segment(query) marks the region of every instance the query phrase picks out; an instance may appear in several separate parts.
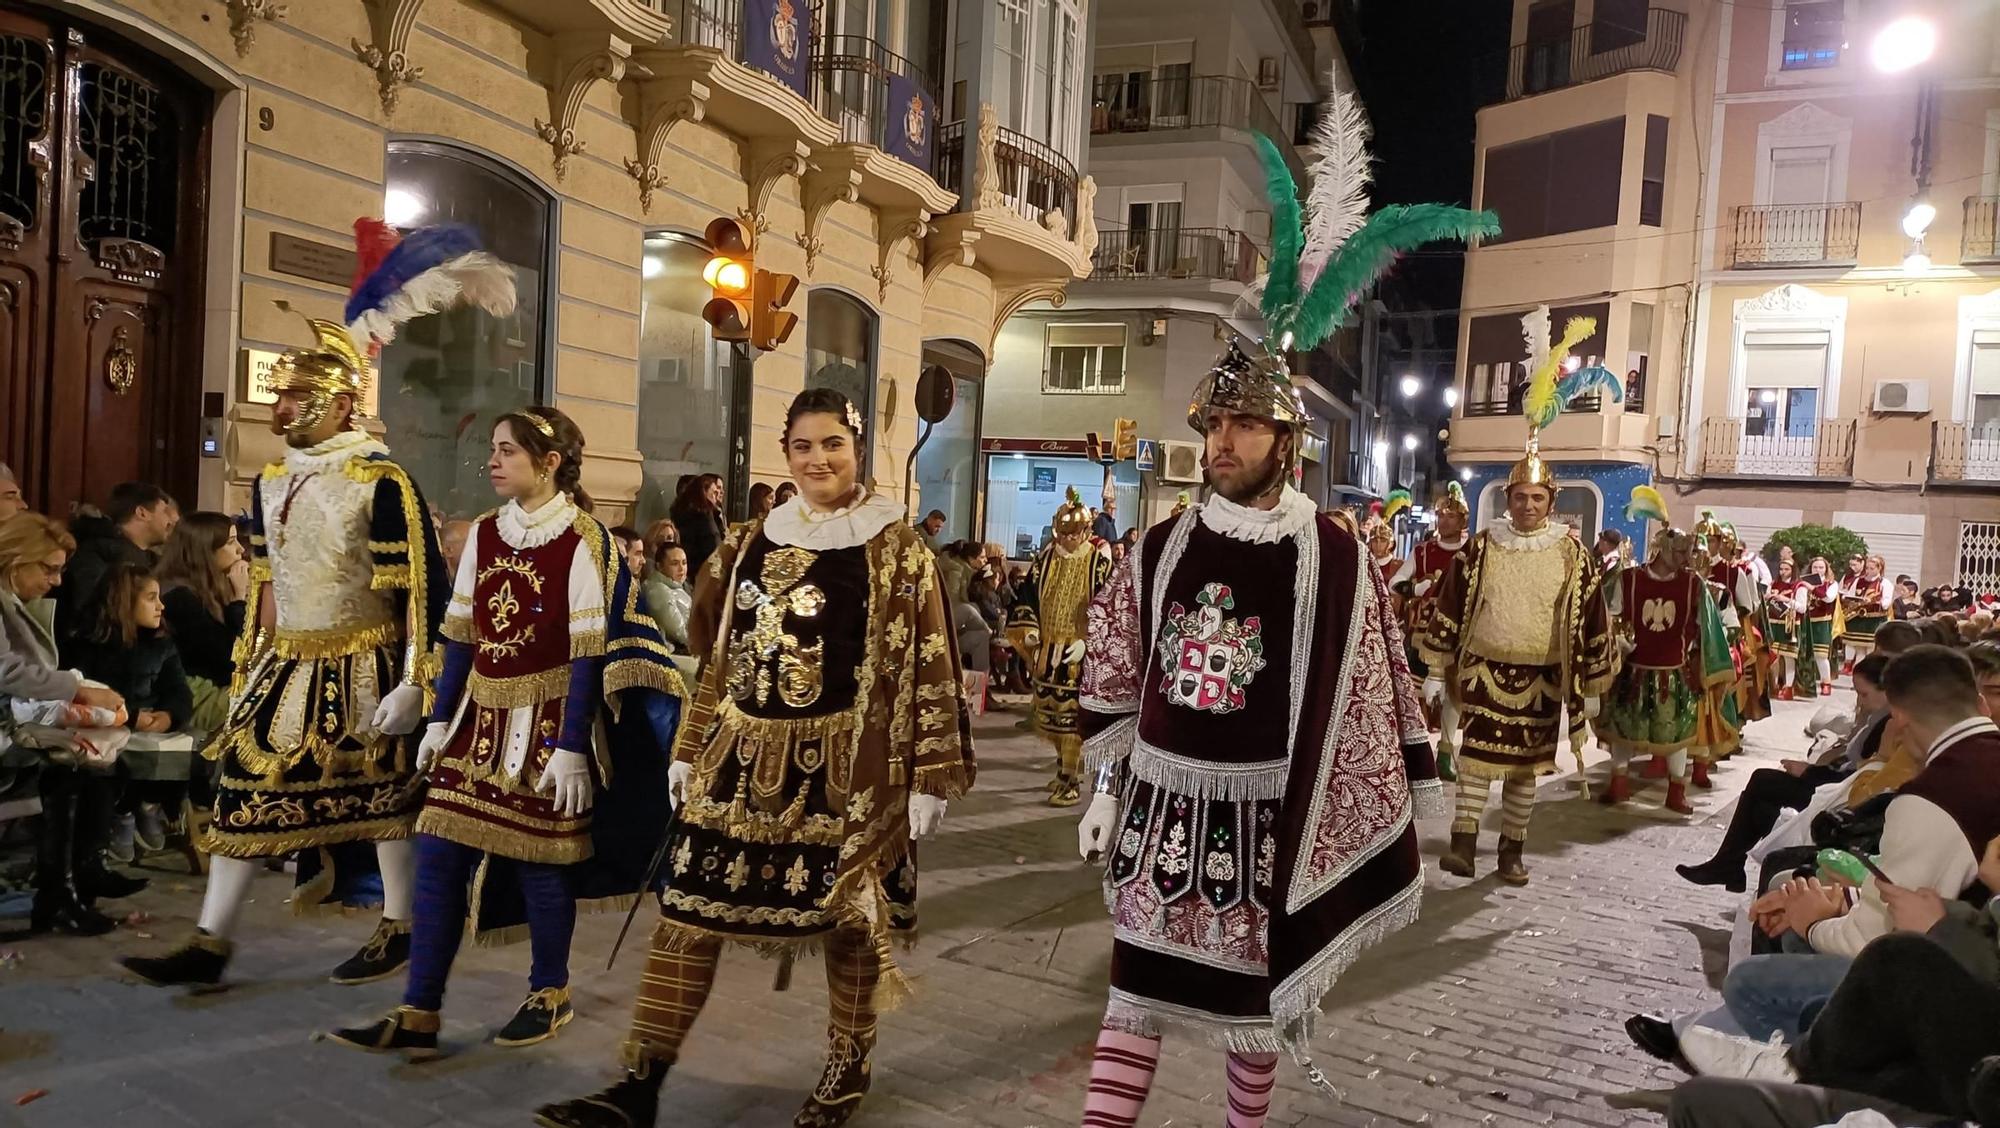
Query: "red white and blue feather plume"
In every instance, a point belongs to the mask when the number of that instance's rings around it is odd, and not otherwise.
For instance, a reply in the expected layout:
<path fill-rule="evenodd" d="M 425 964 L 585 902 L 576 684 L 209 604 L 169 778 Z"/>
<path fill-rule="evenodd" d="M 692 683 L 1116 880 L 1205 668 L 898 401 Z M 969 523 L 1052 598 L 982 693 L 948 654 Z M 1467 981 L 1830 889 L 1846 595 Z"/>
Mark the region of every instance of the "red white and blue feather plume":
<path fill-rule="evenodd" d="M 398 326 L 407 321 L 466 303 L 495 316 L 509 315 L 518 303 L 513 268 L 483 248 L 477 235 L 468 225 L 447 224 L 417 228 L 401 235 L 380 220 L 365 217 L 354 221 L 357 240 L 357 273 L 343 316 L 350 334 L 358 345 L 372 351 L 394 339 Z"/>

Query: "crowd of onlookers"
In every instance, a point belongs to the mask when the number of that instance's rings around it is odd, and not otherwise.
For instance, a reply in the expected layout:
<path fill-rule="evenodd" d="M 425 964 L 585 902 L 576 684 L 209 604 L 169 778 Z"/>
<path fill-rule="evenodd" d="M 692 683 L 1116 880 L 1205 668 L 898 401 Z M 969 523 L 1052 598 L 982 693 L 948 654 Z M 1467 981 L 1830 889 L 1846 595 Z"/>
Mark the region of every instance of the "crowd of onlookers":
<path fill-rule="evenodd" d="M 1695 1015 L 1633 1015 L 1625 1027 L 1637 1046 L 1693 1075 L 1673 1095 L 1669 1121 L 1677 1126 L 1818 1126 L 1844 1122 L 1906 1126 L 1971 1122 L 2000 1127 L 2000 899 L 2000 701 L 2000 630 L 1961 593 L 1932 591 L 1939 609 L 1885 623 L 1851 671 L 1855 705 L 1850 714 L 1825 704 L 1809 722 L 1810 752 L 1752 774 L 1712 858 L 1676 867 L 1685 880 L 1742 894 L 1729 968 L 1716 1005 Z"/>

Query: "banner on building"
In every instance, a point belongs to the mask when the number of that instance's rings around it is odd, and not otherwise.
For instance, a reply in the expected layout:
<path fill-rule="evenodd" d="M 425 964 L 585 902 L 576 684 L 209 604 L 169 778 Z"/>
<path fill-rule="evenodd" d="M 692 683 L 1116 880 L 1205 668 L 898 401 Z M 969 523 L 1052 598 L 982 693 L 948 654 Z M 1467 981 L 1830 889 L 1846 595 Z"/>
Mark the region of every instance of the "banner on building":
<path fill-rule="evenodd" d="M 932 98 L 915 79 L 907 75 L 891 74 L 888 79 L 883 149 L 888 154 L 927 172 L 931 169 L 934 129 L 934 107 Z"/>
<path fill-rule="evenodd" d="M 811 26 L 800 0 L 744 0 L 742 37 L 745 63 L 772 75 L 802 98 L 808 97 L 808 79 L 811 54 Z"/>

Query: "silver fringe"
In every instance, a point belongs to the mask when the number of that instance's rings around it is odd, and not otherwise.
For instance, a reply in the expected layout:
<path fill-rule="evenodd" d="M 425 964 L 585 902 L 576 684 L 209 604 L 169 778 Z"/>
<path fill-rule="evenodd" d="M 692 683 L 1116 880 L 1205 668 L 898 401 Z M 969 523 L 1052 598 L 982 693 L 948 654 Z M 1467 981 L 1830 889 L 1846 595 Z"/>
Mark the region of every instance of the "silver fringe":
<path fill-rule="evenodd" d="M 1188 1032 L 1201 1044 L 1234 1053 L 1281 1053 L 1286 1048 L 1268 1018 L 1226 1018 L 1195 1009 L 1144 998 L 1112 988 L 1102 1026 L 1143 1037 L 1160 1038 L 1166 1025 Z"/>
<path fill-rule="evenodd" d="M 1162 750 L 1136 737 L 1136 732 L 1127 765 L 1134 777 L 1157 787 L 1198 800 L 1250 801 L 1279 799 L 1283 797 L 1290 766 L 1288 759 L 1262 761 L 1246 765 L 1235 765 L 1195 759 Z"/>
<path fill-rule="evenodd" d="M 1421 868 L 1414 881 L 1364 919 L 1350 926 L 1315 958 L 1272 989 L 1273 1017 L 1286 1045 L 1303 1049 L 1312 1037 L 1320 1002 L 1338 979 L 1364 951 L 1417 920 L 1424 880 Z"/>
<path fill-rule="evenodd" d="M 1107 766 L 1114 766 L 1130 757 L 1137 742 L 1138 714 L 1133 713 L 1120 719 L 1083 742 L 1082 753 L 1085 772 L 1093 775 Z"/>
<path fill-rule="evenodd" d="M 1452 812 L 1451 805 L 1448 801 L 1442 781 L 1434 779 L 1413 782 L 1409 785 L 1415 817 L 1421 819 L 1432 819 L 1444 817 Z"/>

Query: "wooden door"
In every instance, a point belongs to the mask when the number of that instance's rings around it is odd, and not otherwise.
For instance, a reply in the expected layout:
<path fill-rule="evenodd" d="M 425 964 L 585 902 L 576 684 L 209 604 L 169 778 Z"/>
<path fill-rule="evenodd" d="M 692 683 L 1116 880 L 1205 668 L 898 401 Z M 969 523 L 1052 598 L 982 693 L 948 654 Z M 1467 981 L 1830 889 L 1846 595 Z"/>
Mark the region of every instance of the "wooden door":
<path fill-rule="evenodd" d="M 0 439 L 33 504 L 59 517 L 80 501 L 101 503 L 117 482 L 156 481 L 192 507 L 198 457 L 203 248 L 206 228 L 202 168 L 207 97 L 166 66 L 96 29 L 67 26 L 12 9 L 0 9 L 0 327 L 0 351 L 9 369 L 0 391 L 9 419 Z"/>

